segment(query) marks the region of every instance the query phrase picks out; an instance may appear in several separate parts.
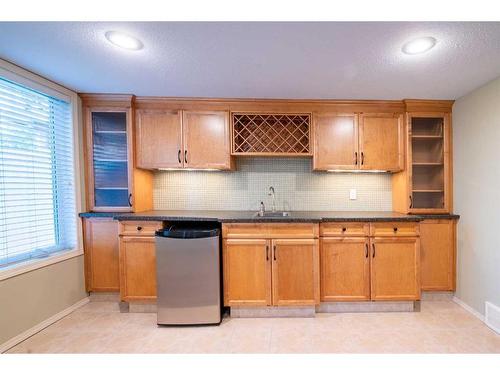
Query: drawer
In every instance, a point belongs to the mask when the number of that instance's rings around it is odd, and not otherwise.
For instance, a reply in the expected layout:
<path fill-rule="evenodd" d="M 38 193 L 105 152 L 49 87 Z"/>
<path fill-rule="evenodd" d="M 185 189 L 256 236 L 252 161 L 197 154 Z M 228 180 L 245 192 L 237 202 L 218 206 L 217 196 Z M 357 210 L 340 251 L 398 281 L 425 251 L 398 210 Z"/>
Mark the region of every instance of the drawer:
<path fill-rule="evenodd" d="M 239 238 L 246 239 L 257 238 L 261 239 L 272 238 L 318 238 L 319 232 L 319 225 L 311 223 L 246 223 L 237 223 L 233 224 L 222 224 L 223 238 Z"/>
<path fill-rule="evenodd" d="M 346 236 L 351 237 L 361 237 L 369 235 L 369 224 L 361 222 L 347 222 L 343 223 L 334 222 L 330 223 L 320 223 L 320 237 L 342 237 Z"/>
<path fill-rule="evenodd" d="M 155 232 L 163 227 L 163 223 L 155 221 L 124 221 L 120 223 L 120 236 L 154 236 Z"/>
<path fill-rule="evenodd" d="M 370 223 L 370 235 L 374 237 L 385 237 L 389 236 L 394 237 L 398 237 L 419 236 L 419 224 L 414 222 L 410 223 L 406 222 L 384 222 L 382 223 Z"/>

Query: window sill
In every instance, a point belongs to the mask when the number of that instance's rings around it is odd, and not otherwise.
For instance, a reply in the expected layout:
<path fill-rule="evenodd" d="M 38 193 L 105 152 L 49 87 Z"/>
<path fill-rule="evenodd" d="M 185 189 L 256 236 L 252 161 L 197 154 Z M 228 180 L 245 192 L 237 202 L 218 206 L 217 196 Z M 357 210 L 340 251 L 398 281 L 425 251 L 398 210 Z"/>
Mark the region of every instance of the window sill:
<path fill-rule="evenodd" d="M 70 250 L 58 253 L 43 259 L 36 259 L 14 265 L 0 270 L 0 281 L 8 279 L 18 275 L 33 271 L 44 267 L 70 259 L 76 257 L 83 255 L 83 250 Z"/>

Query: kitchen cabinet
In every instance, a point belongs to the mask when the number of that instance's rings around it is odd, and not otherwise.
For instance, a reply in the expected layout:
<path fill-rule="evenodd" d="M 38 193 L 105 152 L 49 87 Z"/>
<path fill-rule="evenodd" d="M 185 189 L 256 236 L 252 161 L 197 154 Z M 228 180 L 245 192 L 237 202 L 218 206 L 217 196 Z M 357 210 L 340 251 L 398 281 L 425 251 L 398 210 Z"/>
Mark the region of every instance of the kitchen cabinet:
<path fill-rule="evenodd" d="M 436 214 L 452 212 L 452 168 L 451 117 L 449 112 L 408 112 L 407 117 L 407 130 L 406 134 L 407 154 L 406 170 L 393 176 L 393 207 L 397 212 L 420 214 Z"/>
<path fill-rule="evenodd" d="M 137 164 L 139 168 L 150 169 L 170 168 L 217 169 L 233 169 L 233 162 L 230 152 L 230 136 L 229 113 L 225 111 L 163 110 L 153 109 L 139 109 L 136 114 L 137 134 L 136 140 L 137 156 Z"/>
<path fill-rule="evenodd" d="M 319 291 L 317 285 L 319 276 L 318 239 L 276 239 L 272 241 L 273 256 L 272 254 L 272 300 L 274 306 L 313 305 L 319 303 Z"/>
<path fill-rule="evenodd" d="M 225 239 L 223 247 L 224 277 L 224 299 L 225 305 L 230 306 L 238 305 L 243 306 L 264 306 L 271 305 L 271 276 L 270 245 L 268 241 L 264 239 Z"/>
<path fill-rule="evenodd" d="M 318 224 L 279 224 L 223 224 L 223 240 L 224 305 L 229 306 L 305 306 L 319 304 L 319 265 Z"/>
<path fill-rule="evenodd" d="M 125 95 L 99 95 L 81 94 L 84 115 L 85 149 L 87 197 L 87 208 L 91 211 L 120 212 L 131 212 L 148 210 L 153 208 L 152 191 L 152 173 L 135 168 L 134 161 L 133 136 L 133 111 L 132 107 L 133 97 Z"/>
<path fill-rule="evenodd" d="M 369 241 L 369 237 L 333 237 L 333 238 L 320 238 L 321 280 L 321 301 L 361 301 L 370 300 L 370 272 Z"/>
<path fill-rule="evenodd" d="M 181 156 L 182 150 L 182 115 L 181 111 L 145 110 L 138 110 L 136 113 L 136 146 L 137 150 L 136 157 L 138 167 L 146 169 L 169 168 L 181 168 L 183 164 Z"/>
<path fill-rule="evenodd" d="M 418 223 L 388 222 L 379 223 L 320 223 L 321 302 L 380 300 L 420 300 L 420 250 L 419 227 Z"/>
<path fill-rule="evenodd" d="M 455 291 L 456 262 L 456 245 L 455 241 L 456 235 L 456 220 L 424 220 L 420 225 L 421 253 L 421 278 L 422 290 L 429 291 Z"/>
<path fill-rule="evenodd" d="M 404 130 L 403 115 L 399 113 L 363 113 L 359 114 L 315 113 L 313 117 L 314 121 L 314 141 L 313 170 L 371 170 L 397 172 L 404 168 Z"/>
<path fill-rule="evenodd" d="M 370 114 L 364 113 L 359 115 L 359 146 L 360 156 L 359 165 L 361 170 L 376 170 L 396 172 L 404 169 L 404 155 L 403 114 Z"/>
<path fill-rule="evenodd" d="M 416 300 L 420 299 L 420 240 L 418 237 L 376 237 L 370 239 L 371 247 L 371 300 Z"/>
<path fill-rule="evenodd" d="M 358 118 L 356 114 L 324 114 L 318 113 L 314 115 L 314 146 L 313 169 L 317 170 L 356 169 L 358 165 L 359 152 L 358 151 Z"/>
<path fill-rule="evenodd" d="M 85 218 L 83 220 L 85 271 L 86 289 L 89 292 L 112 292 L 119 291 L 119 257 L 118 234 L 118 222 L 110 218 Z"/>
<path fill-rule="evenodd" d="M 154 231 L 162 227 L 162 222 L 121 222 L 120 227 L 119 256 L 120 278 L 120 296 L 122 301 L 156 301 L 156 264 Z"/>

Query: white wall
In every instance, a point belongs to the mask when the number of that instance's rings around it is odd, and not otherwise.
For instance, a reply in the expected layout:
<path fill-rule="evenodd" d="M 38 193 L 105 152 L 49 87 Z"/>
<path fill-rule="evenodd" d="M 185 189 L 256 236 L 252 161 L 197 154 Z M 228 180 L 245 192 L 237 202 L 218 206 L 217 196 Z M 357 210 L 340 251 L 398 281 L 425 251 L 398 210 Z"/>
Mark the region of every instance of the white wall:
<path fill-rule="evenodd" d="M 454 196 L 454 211 L 461 215 L 458 226 L 457 297 L 484 315 L 484 302 L 489 301 L 500 307 L 500 78 L 499 78 L 457 100 L 453 108 Z"/>

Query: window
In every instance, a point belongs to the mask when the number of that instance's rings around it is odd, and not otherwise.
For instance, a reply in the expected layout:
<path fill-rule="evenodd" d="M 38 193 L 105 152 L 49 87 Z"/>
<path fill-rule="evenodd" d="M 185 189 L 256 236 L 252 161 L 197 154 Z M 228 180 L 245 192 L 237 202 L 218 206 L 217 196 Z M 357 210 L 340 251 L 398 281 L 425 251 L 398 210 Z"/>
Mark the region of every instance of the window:
<path fill-rule="evenodd" d="M 77 242 L 73 152 L 73 134 L 71 104 L 20 85 L 0 77 L 0 267 L 36 258 L 42 258 L 59 251 L 74 249 Z"/>

